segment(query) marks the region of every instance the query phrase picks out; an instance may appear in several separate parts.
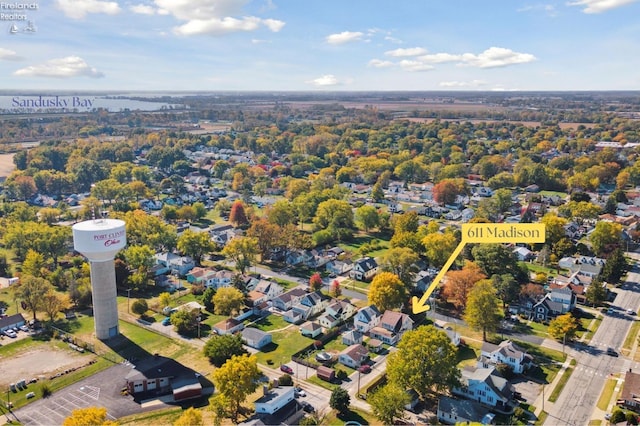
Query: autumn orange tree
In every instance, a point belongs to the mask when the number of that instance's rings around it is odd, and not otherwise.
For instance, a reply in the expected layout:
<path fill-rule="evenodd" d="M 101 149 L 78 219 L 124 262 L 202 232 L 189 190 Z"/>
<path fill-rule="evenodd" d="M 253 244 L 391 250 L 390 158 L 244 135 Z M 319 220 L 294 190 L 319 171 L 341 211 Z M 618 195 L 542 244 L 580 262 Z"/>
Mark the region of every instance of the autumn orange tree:
<path fill-rule="evenodd" d="M 310 287 L 312 291 L 317 291 L 321 289 L 323 285 L 322 277 L 319 273 L 315 273 L 310 277 L 309 282 L 309 287 Z"/>
<path fill-rule="evenodd" d="M 462 178 L 449 178 L 441 180 L 432 189 L 434 200 L 440 204 L 450 204 L 454 203 L 458 195 L 464 195 L 467 191 L 466 184 Z"/>
<path fill-rule="evenodd" d="M 481 280 L 487 278 L 480 267 L 472 261 L 466 261 L 464 266 L 461 270 L 449 271 L 445 276 L 446 282 L 444 286 L 443 293 L 445 297 L 453 302 L 458 309 L 464 309 L 467 304 L 467 299 L 471 290 L 476 283 Z"/>
<path fill-rule="evenodd" d="M 248 224 L 248 221 L 244 206 L 241 200 L 236 200 L 232 205 L 229 217 L 229 221 L 236 226 L 240 226 Z"/>

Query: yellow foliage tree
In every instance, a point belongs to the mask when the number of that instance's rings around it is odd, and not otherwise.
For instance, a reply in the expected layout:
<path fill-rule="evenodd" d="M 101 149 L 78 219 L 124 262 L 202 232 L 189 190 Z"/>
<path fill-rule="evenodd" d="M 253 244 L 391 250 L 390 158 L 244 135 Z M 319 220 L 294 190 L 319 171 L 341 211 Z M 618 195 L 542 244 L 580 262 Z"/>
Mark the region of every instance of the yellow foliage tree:
<path fill-rule="evenodd" d="M 203 420 L 202 413 L 194 408 L 190 407 L 182 413 L 182 414 L 173 424 L 173 426 L 204 426 Z"/>
<path fill-rule="evenodd" d="M 73 410 L 70 416 L 64 419 L 63 426 L 117 426 L 118 422 L 107 420 L 107 410 L 103 407 L 89 407 L 87 408 L 77 409 Z"/>

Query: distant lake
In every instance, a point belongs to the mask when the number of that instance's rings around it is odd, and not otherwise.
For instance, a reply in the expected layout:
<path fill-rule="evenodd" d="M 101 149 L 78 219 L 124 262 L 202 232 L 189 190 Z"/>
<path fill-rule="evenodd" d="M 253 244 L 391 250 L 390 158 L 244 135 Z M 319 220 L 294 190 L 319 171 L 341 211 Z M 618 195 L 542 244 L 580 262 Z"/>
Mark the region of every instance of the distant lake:
<path fill-rule="evenodd" d="M 111 112 L 118 112 L 126 110 L 137 111 L 152 111 L 178 109 L 185 109 L 184 105 L 159 102 L 136 100 L 124 97 L 91 95 L 80 94 L 76 95 L 28 95 L 0 96 L 0 114 L 25 113 L 86 112 L 98 109 L 105 109 Z"/>

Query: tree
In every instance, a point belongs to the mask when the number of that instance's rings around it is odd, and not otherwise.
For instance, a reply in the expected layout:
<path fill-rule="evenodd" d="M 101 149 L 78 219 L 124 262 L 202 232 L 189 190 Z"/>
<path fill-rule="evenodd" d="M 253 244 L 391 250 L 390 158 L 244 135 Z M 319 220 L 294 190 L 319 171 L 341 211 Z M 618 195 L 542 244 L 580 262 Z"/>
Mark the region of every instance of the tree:
<path fill-rule="evenodd" d="M 384 192 L 382 186 L 377 181 L 372 188 L 371 194 L 371 198 L 376 202 L 380 202 L 384 200 L 385 196 L 384 197 Z"/>
<path fill-rule="evenodd" d="M 594 229 L 589 238 L 595 253 L 599 255 L 610 252 L 621 245 L 622 241 L 622 226 L 618 223 L 602 221 L 598 221 Z"/>
<path fill-rule="evenodd" d="M 486 341 L 486 333 L 495 331 L 497 328 L 501 319 L 499 301 L 496 295 L 496 290 L 491 280 L 479 280 L 473 287 L 468 295 L 464 318 L 468 325 L 475 330 L 482 330 L 483 334 L 483 341 Z"/>
<path fill-rule="evenodd" d="M 58 294 L 55 290 L 51 289 L 43 296 L 42 305 L 42 309 L 48 316 L 50 321 L 54 320 L 58 314 L 67 308 L 69 304 L 68 296 Z"/>
<path fill-rule="evenodd" d="M 328 230 L 334 239 L 341 240 L 353 236 L 354 220 L 353 212 L 350 205 L 347 201 L 333 199 L 329 199 L 320 203 L 316 211 L 316 214 L 313 220 L 315 226 L 317 230 Z"/>
<path fill-rule="evenodd" d="M 236 237 L 229 241 L 222 250 L 222 254 L 235 262 L 235 267 L 242 275 L 255 261 L 256 256 L 258 253 L 258 246 L 256 238 L 246 237 Z"/>
<path fill-rule="evenodd" d="M 392 222 L 394 233 L 409 232 L 413 233 L 417 232 L 419 225 L 419 219 L 416 211 L 410 211 L 406 213 L 399 215 L 395 215 Z"/>
<path fill-rule="evenodd" d="M 317 291 L 321 290 L 323 286 L 323 282 L 322 278 L 320 274 L 316 272 L 310 277 L 309 282 L 309 286 L 312 291 Z"/>
<path fill-rule="evenodd" d="M 236 226 L 242 226 L 248 224 L 248 221 L 243 202 L 240 200 L 235 200 L 231 207 L 231 210 L 229 216 L 229 221 Z"/>
<path fill-rule="evenodd" d="M 251 225 L 246 234 L 248 237 L 252 237 L 256 239 L 261 258 L 263 262 L 269 260 L 273 250 L 282 243 L 284 230 L 278 225 L 273 223 L 261 217 L 260 219 L 254 220 Z"/>
<path fill-rule="evenodd" d="M 528 273 L 523 276 L 516 256 L 512 250 L 501 244 L 480 244 L 473 247 L 471 251 L 475 263 L 484 271 L 485 275 L 490 277 L 497 274 L 500 275 L 506 274 L 510 275 L 520 282 L 528 282 L 529 278 Z"/>
<path fill-rule="evenodd" d="M 555 339 L 564 341 L 567 339 L 571 340 L 575 335 L 579 327 L 579 323 L 577 319 L 570 313 L 566 313 L 557 317 L 550 321 L 548 329 L 549 334 Z"/>
<path fill-rule="evenodd" d="M 144 299 L 137 299 L 132 303 L 131 308 L 132 312 L 136 314 L 136 315 L 143 316 L 148 310 L 148 304 L 146 300 Z"/>
<path fill-rule="evenodd" d="M 355 214 L 355 219 L 358 224 L 368 233 L 370 229 L 379 226 L 379 214 L 377 210 L 374 206 L 368 205 L 364 205 L 357 208 Z"/>
<path fill-rule="evenodd" d="M 278 384 L 282 386 L 293 386 L 293 379 L 291 375 L 287 374 L 284 374 L 278 378 Z"/>
<path fill-rule="evenodd" d="M 340 415 L 345 414 L 349 409 L 350 397 L 346 389 L 339 387 L 335 387 L 332 392 L 329 403 L 329 406 L 333 409 L 337 410 Z"/>
<path fill-rule="evenodd" d="M 194 332 L 198 326 L 200 314 L 199 309 L 194 309 L 190 310 L 186 309 L 180 309 L 171 314 L 170 319 L 172 325 L 174 325 L 176 331 L 180 334 L 188 334 Z"/>
<path fill-rule="evenodd" d="M 164 308 L 170 306 L 172 302 L 171 294 L 168 292 L 163 292 L 158 295 L 158 302 L 161 308 Z"/>
<path fill-rule="evenodd" d="M 394 420 L 397 418 L 402 417 L 405 405 L 409 403 L 410 398 L 407 392 L 402 388 L 393 383 L 390 383 L 378 389 L 374 394 L 367 398 L 367 402 L 372 406 L 373 412 L 377 419 L 383 424 L 389 425 L 394 424 Z"/>
<path fill-rule="evenodd" d="M 228 335 L 212 336 L 206 343 L 204 347 L 204 355 L 209 358 L 210 362 L 217 367 L 221 366 L 234 355 L 242 355 L 248 352 L 243 347 L 242 335 L 238 334 L 236 335 Z"/>
<path fill-rule="evenodd" d="M 241 403 L 245 401 L 246 397 L 254 392 L 257 388 L 262 374 L 257 366 L 257 357 L 244 354 L 240 356 L 234 356 L 213 372 L 212 376 L 215 387 L 222 396 L 227 404 L 233 422 L 237 424 L 237 418 L 240 411 Z"/>
<path fill-rule="evenodd" d="M 626 420 L 626 416 L 624 411 L 618 408 L 616 408 L 612 413 L 610 420 L 609 418 L 609 423 L 613 424 L 617 424 L 622 422 Z"/>
<path fill-rule="evenodd" d="M 204 255 L 215 250 L 216 247 L 208 232 L 194 232 L 188 229 L 183 232 L 178 238 L 177 243 L 177 247 L 183 254 L 191 257 L 195 260 L 196 264 L 200 265 Z"/>
<path fill-rule="evenodd" d="M 601 280 L 596 279 L 588 286 L 585 293 L 585 297 L 587 302 L 594 306 L 599 305 L 605 301 L 607 297 L 607 291 L 604 285 Z"/>
<path fill-rule="evenodd" d="M 406 290 L 405 286 L 397 275 L 389 272 L 382 272 L 375 276 L 370 286 L 368 294 L 368 299 L 369 303 L 374 305 L 382 312 L 388 309 L 395 309 L 402 306 L 406 299 Z"/>
<path fill-rule="evenodd" d="M 64 419 L 63 426 L 115 426 L 119 423 L 107 420 L 107 409 L 103 407 L 88 407 L 73 410 L 70 416 Z"/>
<path fill-rule="evenodd" d="M 407 288 L 411 288 L 417 269 L 416 263 L 419 261 L 419 257 L 412 249 L 405 247 L 394 247 L 386 251 L 380 258 L 379 264 L 382 270 L 396 274 Z"/>
<path fill-rule="evenodd" d="M 43 278 L 37 277 L 30 275 L 22 275 L 20 282 L 15 289 L 15 297 L 25 303 L 27 309 L 33 313 L 33 319 L 36 320 L 36 313 L 43 308 L 43 298 L 48 292 L 53 290 L 53 286 L 48 281 Z"/>
<path fill-rule="evenodd" d="M 616 285 L 627 271 L 629 266 L 627 261 L 621 248 L 616 248 L 607 259 L 600 276 L 602 280 Z"/>
<path fill-rule="evenodd" d="M 432 265 L 438 268 L 442 267 L 449 258 L 459 243 L 452 232 L 446 232 L 442 233 L 438 232 L 428 234 L 422 239 L 422 244 L 424 245 L 427 257 Z"/>
<path fill-rule="evenodd" d="M 506 305 L 512 302 L 517 301 L 520 293 L 521 287 L 520 283 L 509 274 L 497 275 L 498 274 L 491 276 L 491 278 L 493 285 L 497 291 L 498 296 L 502 300 L 503 308 L 506 308 Z"/>
<path fill-rule="evenodd" d="M 233 287 L 223 287 L 218 289 L 213 297 L 214 311 L 216 315 L 228 315 L 239 312 L 244 305 L 244 296 L 241 291 Z"/>
<path fill-rule="evenodd" d="M 292 203 L 289 200 L 283 199 L 277 201 L 267 209 L 266 214 L 269 223 L 282 227 L 295 222 L 296 218 L 296 213 Z"/>
<path fill-rule="evenodd" d="M 340 284 L 338 280 L 333 280 L 331 284 L 330 283 L 329 292 L 330 296 L 335 298 L 339 297 L 342 293 Z"/>
<path fill-rule="evenodd" d="M 397 346 L 397 351 L 393 352 L 388 356 L 387 367 L 387 375 L 389 383 L 396 385 L 402 389 L 413 388 L 423 400 L 428 394 L 435 392 L 439 393 L 459 384 L 460 371 L 457 366 L 457 348 L 453 345 L 445 332 L 432 326 L 428 325 L 404 333 Z"/>
<path fill-rule="evenodd" d="M 214 312 L 214 308 L 213 297 L 214 297 L 216 293 L 216 288 L 213 286 L 209 286 L 211 287 L 207 287 L 202 295 L 202 301 L 206 311 L 213 313 Z"/>
<path fill-rule="evenodd" d="M 486 278 L 480 267 L 475 263 L 467 261 L 462 270 L 450 271 L 445 274 L 446 280 L 443 293 L 448 299 L 452 299 L 453 303 L 459 308 L 463 309 L 466 307 L 468 295 L 475 284 L 479 281 Z"/>
<path fill-rule="evenodd" d="M 194 407 L 190 407 L 184 411 L 181 415 L 173 424 L 173 426 L 203 426 L 204 424 L 202 414 L 198 409 L 197 411 Z"/>
<path fill-rule="evenodd" d="M 145 282 L 148 274 L 154 263 L 154 252 L 152 248 L 146 245 L 131 245 L 125 249 L 124 256 L 130 269 L 135 270 L 145 278 Z"/>
<path fill-rule="evenodd" d="M 46 271 L 44 257 L 41 253 L 36 252 L 35 250 L 29 249 L 26 254 L 25 259 L 22 265 L 22 273 L 36 277 L 44 278 Z"/>
<path fill-rule="evenodd" d="M 458 196 L 467 193 L 467 188 L 463 178 L 454 178 L 452 179 L 448 178 L 441 181 L 434 185 L 433 190 L 432 190 L 434 199 L 437 203 L 445 205 L 455 203 Z"/>

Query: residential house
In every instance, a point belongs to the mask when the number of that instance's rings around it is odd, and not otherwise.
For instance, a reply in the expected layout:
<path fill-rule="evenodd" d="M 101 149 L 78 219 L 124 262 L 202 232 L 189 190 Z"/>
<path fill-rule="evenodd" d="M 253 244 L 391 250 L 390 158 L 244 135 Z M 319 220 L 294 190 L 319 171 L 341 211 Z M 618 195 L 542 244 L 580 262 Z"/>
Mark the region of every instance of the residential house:
<path fill-rule="evenodd" d="M 547 293 L 541 300 L 534 304 L 531 313 L 530 319 L 539 322 L 546 322 L 554 318 L 559 315 L 563 314 L 563 303 L 553 301 Z"/>
<path fill-rule="evenodd" d="M 21 313 L 20 313 L 0 318 L 0 333 L 11 328 L 19 327 L 25 325 L 25 319 Z"/>
<path fill-rule="evenodd" d="M 287 253 L 285 260 L 287 264 L 291 266 L 306 265 L 309 263 L 313 263 L 314 259 L 313 260 L 313 255 L 310 251 L 306 250 L 292 250 Z"/>
<path fill-rule="evenodd" d="M 576 296 L 569 287 L 561 287 L 559 288 L 553 288 L 549 293 L 549 298 L 554 302 L 560 303 L 562 306 L 562 314 L 572 311 L 575 307 L 576 303 Z"/>
<path fill-rule="evenodd" d="M 348 347 L 341 352 L 338 357 L 338 361 L 343 364 L 347 366 L 355 369 L 361 366 L 365 362 L 369 359 L 369 353 L 366 347 L 361 344 L 355 344 Z"/>
<path fill-rule="evenodd" d="M 379 326 L 372 328 L 369 332 L 370 337 L 378 339 L 387 344 L 394 345 L 399 341 L 404 332 L 413 328 L 413 320 L 406 314 L 389 310 L 388 310 L 382 315 Z"/>
<path fill-rule="evenodd" d="M 438 421 L 444 424 L 460 424 L 479 423 L 484 425 L 495 424 L 495 415 L 491 413 L 485 408 L 479 404 L 473 401 L 462 399 L 458 399 L 442 396 L 438 400 L 437 417 Z"/>
<path fill-rule="evenodd" d="M 619 400 L 623 406 L 634 411 L 638 411 L 640 408 L 640 374 L 632 372 L 630 368 L 625 374 L 624 382 L 621 394 Z"/>
<path fill-rule="evenodd" d="M 349 346 L 356 344 L 360 344 L 363 342 L 364 334 L 356 330 L 349 330 L 342 335 L 342 343 Z"/>
<path fill-rule="evenodd" d="M 531 260 L 535 258 L 535 253 L 525 247 L 516 247 L 513 251 L 519 262 L 520 261 L 527 261 Z"/>
<path fill-rule="evenodd" d="M 303 314 L 299 311 L 294 311 L 293 309 L 289 309 L 282 314 L 282 318 L 287 322 L 291 323 L 292 324 L 297 324 L 301 323 L 305 319 Z"/>
<path fill-rule="evenodd" d="M 588 276 L 593 278 L 599 275 L 606 261 L 605 259 L 595 257 L 583 256 L 577 257 L 565 257 L 559 260 L 558 265 L 560 268 L 569 270 L 571 274 L 579 273 L 577 274 Z"/>
<path fill-rule="evenodd" d="M 242 330 L 242 339 L 247 345 L 251 347 L 259 350 L 272 342 L 272 335 L 256 328 L 249 327 Z"/>
<path fill-rule="evenodd" d="M 241 231 L 234 229 L 232 225 L 218 225 L 210 228 L 209 233 L 212 241 L 220 247 L 224 247 L 229 241 L 237 236 Z"/>
<path fill-rule="evenodd" d="M 335 299 L 333 299 L 325 309 L 324 313 L 318 318 L 318 322 L 324 327 L 328 329 L 338 326 L 341 322 L 345 321 L 353 315 L 356 309 L 356 307 L 348 302 Z"/>
<path fill-rule="evenodd" d="M 354 326 L 356 330 L 362 333 L 368 333 L 372 328 L 377 326 L 380 323 L 381 315 L 377 308 L 371 304 L 370 306 L 360 309 L 356 314 L 354 318 Z"/>
<path fill-rule="evenodd" d="M 263 395 L 255 401 L 255 410 L 256 414 L 265 414 L 272 415 L 289 403 L 295 399 L 295 391 L 293 386 L 281 386 L 270 389 L 265 385 L 263 389 Z"/>
<path fill-rule="evenodd" d="M 234 334 L 240 331 L 244 328 L 244 324 L 241 322 L 233 318 L 229 318 L 215 324 L 213 327 L 214 331 L 219 335 L 227 335 Z"/>
<path fill-rule="evenodd" d="M 283 294 L 284 288 L 279 284 L 269 280 L 261 279 L 255 287 L 254 290 L 263 294 L 267 297 L 267 300 L 271 300 Z"/>
<path fill-rule="evenodd" d="M 513 391 L 507 380 L 497 374 L 494 367 L 485 368 L 467 367 L 461 371 L 461 386 L 452 388 L 452 394 L 467 398 L 492 407 L 501 411 L 510 411 L 509 403 L 512 399 L 513 395 Z"/>
<path fill-rule="evenodd" d="M 190 256 L 182 256 L 168 252 L 154 254 L 154 256 L 156 263 L 167 269 L 165 273 L 169 273 L 176 275 L 184 276 L 195 267 L 195 262 Z"/>
<path fill-rule="evenodd" d="M 349 261 L 332 260 L 327 263 L 325 267 L 327 271 L 331 274 L 340 275 L 347 273 L 353 269 L 353 262 Z"/>
<path fill-rule="evenodd" d="M 272 303 L 274 307 L 282 311 L 287 311 L 305 295 L 308 293 L 304 288 L 300 287 L 296 287 L 288 291 L 273 299 Z"/>
<path fill-rule="evenodd" d="M 377 263 L 374 258 L 368 257 L 364 257 L 364 258 L 357 260 L 354 264 L 352 269 L 349 274 L 351 278 L 363 281 L 366 281 L 371 279 L 378 273 L 379 267 Z"/>
<path fill-rule="evenodd" d="M 327 299 L 318 292 L 313 292 L 311 293 L 307 293 L 300 298 L 297 302 L 292 305 L 290 310 L 299 315 L 300 320 L 305 320 L 318 314 L 324 309 L 327 304 Z M 286 311 L 283 317 L 286 321 L 288 317 L 294 318 L 297 315 L 288 315 Z M 293 323 L 299 322 L 297 321 Z"/>
<path fill-rule="evenodd" d="M 322 334 L 323 329 L 321 325 L 316 322 L 308 321 L 300 326 L 300 331 L 303 336 L 315 339 L 318 335 Z"/>
<path fill-rule="evenodd" d="M 235 275 L 232 271 L 224 270 L 218 270 L 210 268 L 201 268 L 197 267 L 189 272 L 186 277 L 188 282 L 192 284 L 202 285 L 206 287 L 211 287 L 217 289 L 223 287 L 227 287 L 231 286 Z"/>
<path fill-rule="evenodd" d="M 481 354 L 478 361 L 478 366 L 485 368 L 499 364 L 508 364 L 516 374 L 521 374 L 533 365 L 533 359 L 531 355 L 511 341 L 506 340 L 497 345 L 495 345 L 484 341 L 481 350 Z"/>
<path fill-rule="evenodd" d="M 424 293 L 428 288 L 437 274 L 437 270 L 433 268 L 429 268 L 426 270 L 421 270 L 417 272 L 414 278 L 416 290 L 421 293 Z"/>

